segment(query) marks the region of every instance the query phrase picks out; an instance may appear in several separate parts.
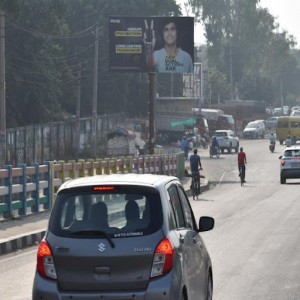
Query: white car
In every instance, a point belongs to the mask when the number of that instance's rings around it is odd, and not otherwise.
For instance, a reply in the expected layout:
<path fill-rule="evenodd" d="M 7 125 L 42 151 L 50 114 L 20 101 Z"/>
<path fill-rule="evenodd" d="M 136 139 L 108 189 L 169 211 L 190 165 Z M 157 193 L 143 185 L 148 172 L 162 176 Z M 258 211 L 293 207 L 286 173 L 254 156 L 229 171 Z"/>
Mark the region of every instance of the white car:
<path fill-rule="evenodd" d="M 300 116 L 300 110 L 293 110 L 290 115 L 291 116 Z"/>
<path fill-rule="evenodd" d="M 286 179 L 291 178 L 300 178 L 300 145 L 292 145 L 294 146 L 286 147 L 283 155 L 278 158 L 281 160 L 280 167 L 280 180 L 281 184 L 285 184 L 286 183 Z"/>
<path fill-rule="evenodd" d="M 257 139 L 259 137 L 264 138 L 265 132 L 265 125 L 263 120 L 258 120 L 250 122 L 249 122 L 246 126 L 243 132 L 243 136 L 245 139 L 248 138 L 252 138 L 252 139 L 256 138 Z"/>
<path fill-rule="evenodd" d="M 217 130 L 214 132 L 214 136 L 216 136 L 219 146 L 219 148 L 223 154 L 225 149 L 226 149 L 228 153 L 231 153 L 232 149 L 235 149 L 236 154 L 237 153 L 239 149 L 239 139 L 234 133 L 232 130 Z"/>

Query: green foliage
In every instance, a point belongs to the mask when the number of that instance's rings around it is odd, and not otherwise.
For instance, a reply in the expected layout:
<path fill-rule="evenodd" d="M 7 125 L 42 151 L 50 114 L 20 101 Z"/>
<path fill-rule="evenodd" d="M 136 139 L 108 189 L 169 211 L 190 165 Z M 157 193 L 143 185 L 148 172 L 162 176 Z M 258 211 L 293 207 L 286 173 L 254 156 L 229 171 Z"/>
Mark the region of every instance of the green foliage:
<path fill-rule="evenodd" d="M 228 84 L 226 76 L 219 71 L 215 68 L 210 68 L 208 72 L 208 76 L 206 85 L 205 94 L 206 103 L 210 105 L 211 104 L 216 104 L 222 101 L 223 100 L 229 100 L 230 98 L 230 85 Z"/>
<path fill-rule="evenodd" d="M 294 38 L 285 31 L 279 32 L 278 26 L 275 22 L 274 17 L 265 9 L 258 7 L 259 0 L 220 0 L 216 1 L 206 0 L 188 0 L 199 21 L 203 22 L 208 45 L 207 54 L 208 64 L 209 68 L 214 68 L 225 75 L 229 84 L 232 73 L 232 87 L 235 92 L 235 98 L 246 99 L 263 100 L 275 105 L 280 104 L 281 97 L 286 98 L 287 95 L 299 95 L 300 93 L 297 83 L 300 79 L 299 74 L 299 59 L 295 60 L 295 56 L 292 50 L 295 45 Z M 211 84 L 205 87 L 211 88 Z"/>
<path fill-rule="evenodd" d="M 102 114 L 127 111 L 131 116 L 147 116 L 148 108 L 148 74 L 110 73 L 109 68 L 108 36 L 109 32 L 108 15 L 144 16 L 151 15 L 180 15 L 180 11 L 174 0 L 61 0 L 1 0 L 0 7 L 5 10 L 6 18 L 6 67 L 7 127 L 12 127 L 61 120 L 76 113 L 76 104 L 78 77 L 80 75 L 81 103 L 81 117 L 90 116 L 92 111 L 95 40 L 95 30 L 97 23 L 100 29 L 99 48 L 97 113 Z"/>

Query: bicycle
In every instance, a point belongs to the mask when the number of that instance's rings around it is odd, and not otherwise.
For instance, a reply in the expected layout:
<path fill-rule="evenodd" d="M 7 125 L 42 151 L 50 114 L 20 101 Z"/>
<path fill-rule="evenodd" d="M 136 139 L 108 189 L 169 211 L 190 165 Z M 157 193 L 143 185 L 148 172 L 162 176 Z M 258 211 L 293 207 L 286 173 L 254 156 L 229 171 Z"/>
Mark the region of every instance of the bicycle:
<path fill-rule="evenodd" d="M 245 168 L 244 170 L 245 166 L 243 169 L 243 165 L 239 165 L 239 174 L 241 185 L 242 186 L 244 185 L 245 181 Z"/>
<path fill-rule="evenodd" d="M 196 196 L 197 198 L 197 200 L 199 195 L 198 192 L 198 181 L 197 183 L 198 177 L 197 179 L 198 175 L 198 174 L 193 175 L 189 173 L 187 169 L 185 169 L 185 176 L 187 177 L 191 177 L 192 181 L 191 180 L 191 185 L 190 187 L 193 198 L 194 200 Z M 201 178 L 205 178 L 205 176 L 200 174 L 199 177 Z M 203 168 L 199 169 L 199 170 L 203 170 L 201 169 Z"/>
<path fill-rule="evenodd" d="M 196 196 L 198 200 L 198 191 L 197 176 L 199 175 L 191 175 L 192 180 L 191 185 L 191 190 L 193 198 L 194 200 L 195 198 Z"/>

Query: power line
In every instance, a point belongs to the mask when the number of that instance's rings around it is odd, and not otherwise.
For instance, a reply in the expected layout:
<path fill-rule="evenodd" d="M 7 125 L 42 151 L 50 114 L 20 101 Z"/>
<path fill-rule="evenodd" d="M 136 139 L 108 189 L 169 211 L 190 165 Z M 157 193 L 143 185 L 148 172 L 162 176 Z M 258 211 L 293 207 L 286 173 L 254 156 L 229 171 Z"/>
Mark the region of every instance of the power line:
<path fill-rule="evenodd" d="M 63 39 L 67 40 L 68 39 L 73 39 L 85 37 L 91 34 L 92 30 L 96 29 L 97 23 L 89 27 L 77 32 L 63 35 L 59 35 L 49 34 L 37 31 L 28 27 L 14 23 L 12 19 L 8 17 L 7 17 L 9 20 L 11 25 L 15 28 L 28 33 L 36 37 L 41 38 Z"/>

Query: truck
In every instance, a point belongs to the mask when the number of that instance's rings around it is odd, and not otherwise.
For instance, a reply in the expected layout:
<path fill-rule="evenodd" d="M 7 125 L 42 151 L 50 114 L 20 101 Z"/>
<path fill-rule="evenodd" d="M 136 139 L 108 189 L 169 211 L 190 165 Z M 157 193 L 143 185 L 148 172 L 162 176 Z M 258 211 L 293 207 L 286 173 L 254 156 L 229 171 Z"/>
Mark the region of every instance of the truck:
<path fill-rule="evenodd" d="M 220 109 L 201 108 L 200 114 L 204 116 L 207 119 L 209 131 L 210 136 L 212 136 L 215 131 L 218 130 L 230 130 L 234 131 L 235 129 L 235 124 L 233 116 L 231 115 L 224 114 L 224 111 Z"/>
<path fill-rule="evenodd" d="M 156 137 L 159 144 L 169 143 L 176 142 L 179 140 L 181 140 L 188 128 L 189 129 L 195 127 L 198 129 L 201 135 L 208 131 L 208 126 L 206 120 L 204 116 L 196 116 L 193 108 L 196 101 L 194 97 L 157 97 L 155 104 L 155 113 L 154 113 Z"/>
<path fill-rule="evenodd" d="M 237 133 L 242 135 L 243 130 L 248 123 L 255 120 L 261 119 L 266 120 L 266 105 L 264 101 L 250 100 L 227 100 L 222 103 L 211 106 L 215 109 L 223 110 L 224 114 L 232 115 L 235 121 L 235 130 Z"/>

